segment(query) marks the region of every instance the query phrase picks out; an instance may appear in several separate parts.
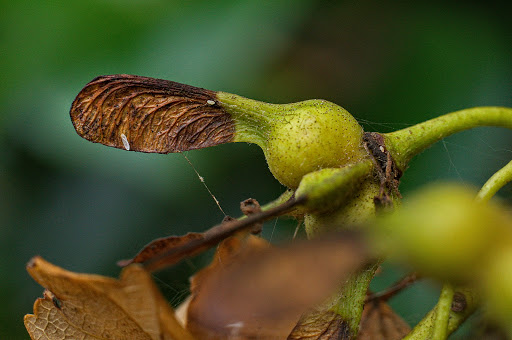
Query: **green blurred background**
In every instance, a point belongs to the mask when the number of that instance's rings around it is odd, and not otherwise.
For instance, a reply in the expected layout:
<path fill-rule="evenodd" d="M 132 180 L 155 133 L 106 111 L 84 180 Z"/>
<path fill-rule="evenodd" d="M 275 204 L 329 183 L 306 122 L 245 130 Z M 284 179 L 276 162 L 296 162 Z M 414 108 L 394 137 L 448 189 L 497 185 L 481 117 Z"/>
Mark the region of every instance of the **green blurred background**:
<path fill-rule="evenodd" d="M 77 92 L 96 75 L 125 73 L 157 77 L 276 103 L 290 102 L 321 97 L 344 106 L 362 122 L 366 130 L 388 132 L 447 112 L 478 105 L 512 106 L 512 27 L 509 8 L 500 3 L 471 1 L 462 2 L 420 1 L 405 4 L 364 1 L 341 2 L 304 0 L 267 2 L 254 0 L 234 1 L 93 0 L 85 1 L 1 1 L 0 16 L 0 272 L 0 339 L 27 339 L 21 318 L 32 311 L 33 302 L 43 291 L 25 272 L 24 265 L 36 253 L 69 270 L 118 276 L 117 260 L 132 256 L 145 244 L 156 237 L 202 230 L 220 221 L 223 216 L 182 155 L 137 154 L 90 143 L 76 136 L 67 113 Z M 403 178 L 401 190 L 405 194 L 430 181 L 450 179 L 477 186 L 512 158 L 512 134 L 502 129 L 484 128 L 465 132 L 439 143 L 417 158 Z M 239 216 L 238 202 L 250 196 L 266 203 L 285 190 L 268 171 L 261 151 L 254 145 L 233 144 L 186 153 L 229 215 Z M 392 301 L 392 305 L 412 325 L 435 303 L 437 285 L 431 281 L 413 287 Z M 187 293 L 187 278 L 208 259 L 203 256 L 154 275 L 166 296 L 176 305 Z M 290 240 L 296 224 L 288 221 L 266 224 L 265 235 L 273 240 Z M 387 265 L 373 286 L 380 289 L 400 275 L 401 270 Z M 512 190 L 505 188 L 499 195 L 511 203 Z"/>

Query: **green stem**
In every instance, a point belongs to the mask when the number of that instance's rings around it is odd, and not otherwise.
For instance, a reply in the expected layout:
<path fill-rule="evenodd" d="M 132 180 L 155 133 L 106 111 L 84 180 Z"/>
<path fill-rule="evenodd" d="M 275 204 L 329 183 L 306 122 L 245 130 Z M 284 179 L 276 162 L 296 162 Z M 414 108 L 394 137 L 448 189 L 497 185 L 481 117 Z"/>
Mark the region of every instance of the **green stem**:
<path fill-rule="evenodd" d="M 461 312 L 456 312 L 450 309 L 448 312 L 446 331 L 446 336 L 447 336 L 456 330 L 475 310 L 478 304 L 474 291 L 466 288 L 460 288 L 455 290 L 463 295 L 466 303 L 465 307 Z M 407 336 L 402 339 L 407 340 L 415 340 L 438 339 L 432 336 L 435 330 L 437 321 L 437 312 L 438 308 L 445 308 L 445 300 L 441 301 L 440 299 L 439 303 L 421 320 Z"/>
<path fill-rule="evenodd" d="M 293 196 L 294 192 L 291 190 L 287 190 L 276 199 L 262 206 L 261 205 L 261 210 L 264 211 L 274 208 L 284 203 L 289 200 Z M 243 216 L 238 219 L 246 218 L 245 217 L 247 216 Z"/>
<path fill-rule="evenodd" d="M 434 324 L 432 338 L 433 339 L 443 340 L 447 338 L 448 324 L 449 317 L 454 294 L 454 286 L 446 282 L 442 288 L 439 300 L 437 306 Z"/>
<path fill-rule="evenodd" d="M 370 215 L 374 215 L 375 208 L 373 198 L 379 193 L 379 185 L 371 176 L 374 165 L 369 159 L 340 168 L 327 168 L 307 174 L 303 177 L 295 194 L 296 199 L 305 199 L 304 207 L 305 217 L 305 227 L 308 238 L 313 238 L 320 234 L 324 234 L 339 229 L 353 228 L 357 219 L 367 221 Z M 329 312 L 333 312 L 339 315 L 347 327 L 348 338 L 356 338 L 368 287 L 380 262 L 376 262 L 369 265 L 363 270 L 354 274 L 347 280 L 336 294 L 327 302 L 318 307 L 313 316 L 308 317 L 313 319 Z M 351 219 L 348 224 L 346 218 Z"/>
<path fill-rule="evenodd" d="M 276 116 L 283 105 L 272 104 L 250 99 L 233 94 L 222 92 L 217 92 L 217 98 L 224 109 L 233 116 L 236 126 L 236 134 L 235 141 L 240 142 L 246 142 L 258 144 L 262 149 L 266 148 L 271 122 Z"/>
<path fill-rule="evenodd" d="M 493 197 L 498 190 L 508 183 L 512 181 L 512 161 L 506 165 L 494 174 L 482 187 L 478 193 L 476 197 L 476 201 L 486 202 L 492 197 Z"/>
<path fill-rule="evenodd" d="M 340 315 L 345 322 L 347 322 L 351 338 L 356 338 L 359 330 L 359 326 L 364 307 L 364 303 L 370 283 L 374 276 L 381 262 L 377 262 L 372 264 L 371 264 L 362 271 L 352 276 L 344 285 L 336 301 L 331 310 Z"/>
<path fill-rule="evenodd" d="M 295 193 L 295 198 L 300 198 L 304 197 L 306 199 L 305 208 L 308 213 L 330 211 L 345 204 L 361 186 L 363 181 L 372 174 L 373 164 L 369 159 L 340 168 L 327 168 L 310 173 L 303 177 Z"/>
<path fill-rule="evenodd" d="M 448 136 L 461 131 L 481 126 L 491 126 L 512 128 L 512 108 L 498 107 L 476 107 L 455 112 L 435 118 L 407 128 L 384 135 L 386 146 L 400 169 L 403 171 L 412 158 L 436 142 Z"/>

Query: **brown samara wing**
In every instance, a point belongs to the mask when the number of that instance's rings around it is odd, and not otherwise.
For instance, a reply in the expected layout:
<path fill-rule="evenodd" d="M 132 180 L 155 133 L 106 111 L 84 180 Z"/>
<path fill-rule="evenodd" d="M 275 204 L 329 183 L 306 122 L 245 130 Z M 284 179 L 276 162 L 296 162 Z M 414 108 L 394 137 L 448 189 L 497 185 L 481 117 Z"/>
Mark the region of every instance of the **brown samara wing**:
<path fill-rule="evenodd" d="M 216 92 L 161 79 L 130 75 L 109 75 L 95 78 L 82 89 L 73 102 L 70 113 L 73 124 L 78 134 L 87 140 L 118 148 L 136 151 L 156 153 L 170 153 L 203 148 L 233 141 L 235 126 L 231 117 L 216 101 Z"/>

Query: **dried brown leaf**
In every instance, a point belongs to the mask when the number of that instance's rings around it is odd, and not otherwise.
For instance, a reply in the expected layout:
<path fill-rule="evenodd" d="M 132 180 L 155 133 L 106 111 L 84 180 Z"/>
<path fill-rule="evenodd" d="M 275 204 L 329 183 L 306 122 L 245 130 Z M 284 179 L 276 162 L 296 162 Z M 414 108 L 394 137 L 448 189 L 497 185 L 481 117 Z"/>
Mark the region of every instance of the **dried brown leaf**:
<path fill-rule="evenodd" d="M 245 233 L 239 233 L 222 241 L 217 248 L 213 258 L 210 264 L 195 274 L 190 281 L 190 285 L 191 295 L 194 296 L 201 291 L 203 282 L 219 271 L 223 271 L 234 263 L 242 261 L 248 256 L 256 255 L 272 246 L 271 244 L 263 238 Z"/>
<path fill-rule="evenodd" d="M 383 340 L 396 340 L 401 339 L 411 331 L 410 326 L 398 315 L 397 315 L 385 301 L 378 299 L 369 302 L 365 304 L 360 325 L 360 330 L 357 339 L 362 340 L 382 339 Z"/>
<path fill-rule="evenodd" d="M 288 337 L 287 340 L 320 340 L 337 339 L 341 340 L 350 339 L 350 332 L 348 323 L 338 314 L 332 311 L 318 310 L 313 310 L 303 315 Z"/>
<path fill-rule="evenodd" d="M 360 328 L 357 340 L 371 340 L 375 339 L 384 340 L 396 340 L 401 339 L 410 332 L 410 328 L 405 321 L 392 310 L 386 302 L 380 299 L 375 299 L 365 304 L 360 324 Z M 341 316 L 333 311 L 320 309 L 313 309 L 303 315 L 289 336 L 288 340 L 296 340 L 347 339 L 351 338 L 348 324 L 344 322 Z"/>
<path fill-rule="evenodd" d="M 190 243 L 195 240 L 200 240 L 204 239 L 204 235 L 201 233 L 188 233 L 182 236 L 172 236 L 155 239 L 144 247 L 135 257 L 129 260 L 118 261 L 119 266 L 126 266 L 132 263 L 142 263 L 166 253 L 173 249 Z M 188 257 L 196 255 L 209 248 L 209 246 L 203 244 L 203 246 L 191 249 L 189 253 L 183 255 Z M 171 262 L 166 263 L 169 265 L 174 264 Z"/>
<path fill-rule="evenodd" d="M 73 102 L 70 113 L 73 124 L 78 134 L 88 140 L 109 146 L 136 151 L 156 153 L 169 153 L 203 148 L 233 141 L 235 126 L 230 115 L 218 104 L 215 92 L 208 90 L 165 80 L 131 75 L 109 75 L 95 78 L 82 89 Z"/>
<path fill-rule="evenodd" d="M 133 265 L 124 269 L 119 280 L 96 275 L 72 273 L 49 263 L 39 257 L 34 257 L 27 267 L 29 274 L 40 284 L 48 290 L 43 298 L 35 301 L 34 308 L 34 315 L 26 315 L 24 319 L 25 325 L 32 339 L 159 339 L 192 339 L 191 335 L 181 327 L 175 318 L 172 310 L 165 301 L 152 281 L 150 276 L 141 266 Z"/>
<path fill-rule="evenodd" d="M 223 339 L 229 336 L 235 336 L 241 339 L 250 338 L 286 338 L 297 322 L 305 309 L 327 298 L 349 274 L 363 265 L 368 258 L 361 241 L 356 237 L 347 237 L 337 234 L 324 239 L 317 239 L 306 242 L 300 242 L 284 248 L 261 246 L 258 238 L 252 235 L 242 242 L 234 237 L 226 240 L 220 246 L 214 260 L 210 266 L 196 275 L 191 284 L 192 299 L 188 308 L 187 329 L 200 338 L 206 336 L 216 339 Z"/>

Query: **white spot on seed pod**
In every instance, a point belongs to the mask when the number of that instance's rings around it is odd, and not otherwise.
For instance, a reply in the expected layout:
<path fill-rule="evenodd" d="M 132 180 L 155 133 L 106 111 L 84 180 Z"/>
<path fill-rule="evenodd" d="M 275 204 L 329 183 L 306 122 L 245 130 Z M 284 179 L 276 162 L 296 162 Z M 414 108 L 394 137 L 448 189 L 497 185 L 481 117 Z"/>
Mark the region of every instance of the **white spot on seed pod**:
<path fill-rule="evenodd" d="M 210 105 L 215 105 L 216 104 L 215 101 L 211 100 L 207 100 L 207 104 Z"/>
<path fill-rule="evenodd" d="M 383 146 L 379 146 L 380 151 L 384 153 L 385 151 L 384 147 Z"/>
<path fill-rule="evenodd" d="M 123 145 L 125 148 L 125 149 L 129 151 L 130 149 L 130 145 L 127 138 L 125 134 L 121 134 L 121 138 Z"/>

